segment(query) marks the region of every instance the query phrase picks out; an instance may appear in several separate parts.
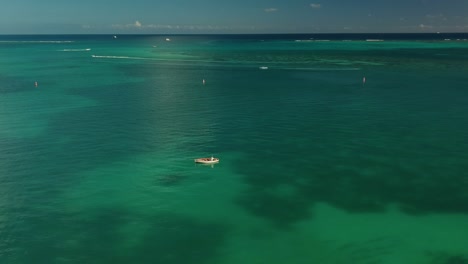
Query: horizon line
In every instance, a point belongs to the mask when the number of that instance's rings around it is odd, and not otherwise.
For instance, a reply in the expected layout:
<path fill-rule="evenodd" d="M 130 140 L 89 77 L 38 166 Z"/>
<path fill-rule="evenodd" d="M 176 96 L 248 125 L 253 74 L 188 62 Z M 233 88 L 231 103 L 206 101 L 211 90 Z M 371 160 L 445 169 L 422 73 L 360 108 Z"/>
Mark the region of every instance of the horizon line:
<path fill-rule="evenodd" d="M 360 32 L 318 32 L 314 33 L 12 33 L 0 33 L 0 36 L 23 35 L 59 35 L 112 35 L 138 35 L 142 36 L 147 35 L 305 35 L 334 34 L 346 34 L 350 35 L 355 34 L 468 34 L 468 32 L 364 32 L 366 33 Z"/>

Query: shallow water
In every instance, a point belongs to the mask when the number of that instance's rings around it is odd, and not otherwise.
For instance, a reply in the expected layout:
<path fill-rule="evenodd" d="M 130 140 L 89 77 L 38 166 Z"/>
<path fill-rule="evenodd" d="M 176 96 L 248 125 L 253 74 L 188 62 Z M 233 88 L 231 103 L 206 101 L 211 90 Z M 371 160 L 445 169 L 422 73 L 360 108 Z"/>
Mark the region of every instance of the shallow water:
<path fill-rule="evenodd" d="M 255 36 L 170 36 L 170 43 L 162 36 L 64 36 L 0 36 L 0 259 L 2 263 L 346 263 L 468 263 L 468 209 L 467 120 L 468 114 L 466 41 L 443 41 L 447 36 L 406 35 L 374 42 L 365 39 L 379 39 L 383 36 Z M 220 163 L 213 166 L 195 165 L 192 159 L 212 155 L 220 158 Z"/>

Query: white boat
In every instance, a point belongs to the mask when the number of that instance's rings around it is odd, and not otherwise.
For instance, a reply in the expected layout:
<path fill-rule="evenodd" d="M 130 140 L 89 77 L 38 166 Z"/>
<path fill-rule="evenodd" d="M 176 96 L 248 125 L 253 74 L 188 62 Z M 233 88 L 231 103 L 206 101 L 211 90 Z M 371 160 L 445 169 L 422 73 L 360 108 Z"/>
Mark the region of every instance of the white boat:
<path fill-rule="evenodd" d="M 266 66 L 262 66 L 258 68 L 262 70 L 266 70 L 269 68 Z"/>
<path fill-rule="evenodd" d="M 219 158 L 211 157 L 207 158 L 200 158 L 193 160 L 196 162 L 194 163 L 210 164 L 214 164 L 219 162 Z"/>

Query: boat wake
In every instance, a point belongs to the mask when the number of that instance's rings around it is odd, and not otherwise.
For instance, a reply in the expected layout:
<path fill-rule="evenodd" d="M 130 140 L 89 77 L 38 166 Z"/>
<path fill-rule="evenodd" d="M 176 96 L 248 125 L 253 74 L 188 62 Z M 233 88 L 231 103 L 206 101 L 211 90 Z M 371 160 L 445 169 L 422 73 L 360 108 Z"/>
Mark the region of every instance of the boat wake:
<path fill-rule="evenodd" d="M 89 51 L 92 49 L 88 48 L 86 49 L 66 49 L 60 50 L 58 51 L 67 52 L 80 52 Z"/>
<path fill-rule="evenodd" d="M 323 68 L 315 67 L 311 68 L 303 67 L 286 67 L 284 68 L 277 68 L 283 70 L 287 70 L 306 71 L 358 71 L 362 69 L 360 68 L 355 67 L 343 68 L 329 68 L 331 67 Z"/>
<path fill-rule="evenodd" d="M 216 68 L 218 69 L 229 68 L 266 70 L 273 69 L 271 70 L 301 71 L 358 71 L 362 69 L 359 67 L 308 67 L 306 66 L 302 67 L 298 65 L 296 66 L 289 66 L 278 63 L 271 67 L 262 65 L 254 66 L 250 63 L 228 62 L 221 62 L 205 60 L 197 60 L 175 59 L 156 58 L 140 57 L 125 56 L 107 55 L 91 55 L 91 57 L 98 59 L 123 60 L 142 60 L 147 61 L 152 63 L 165 64 L 175 66 L 195 67 Z"/>
<path fill-rule="evenodd" d="M 92 55 L 93 58 L 97 58 L 114 59 L 125 59 L 142 60 L 152 60 L 149 58 L 137 57 L 121 56 L 112 56 L 96 55 Z"/>

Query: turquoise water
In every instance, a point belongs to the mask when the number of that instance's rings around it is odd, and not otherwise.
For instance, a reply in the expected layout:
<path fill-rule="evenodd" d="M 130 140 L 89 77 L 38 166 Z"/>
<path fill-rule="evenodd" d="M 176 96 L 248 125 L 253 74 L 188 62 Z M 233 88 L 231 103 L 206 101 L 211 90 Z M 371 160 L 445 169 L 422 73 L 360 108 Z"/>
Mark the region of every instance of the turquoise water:
<path fill-rule="evenodd" d="M 468 263 L 468 87 L 468 42 L 465 36 L 403 36 L 383 41 L 365 41 L 377 37 L 354 35 L 141 36 L 0 36 L 0 263 L 224 263 L 334 263 L 415 263 L 427 264 Z M 220 163 L 213 166 L 195 165 L 192 159 L 212 155 L 220 158 Z"/>

